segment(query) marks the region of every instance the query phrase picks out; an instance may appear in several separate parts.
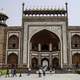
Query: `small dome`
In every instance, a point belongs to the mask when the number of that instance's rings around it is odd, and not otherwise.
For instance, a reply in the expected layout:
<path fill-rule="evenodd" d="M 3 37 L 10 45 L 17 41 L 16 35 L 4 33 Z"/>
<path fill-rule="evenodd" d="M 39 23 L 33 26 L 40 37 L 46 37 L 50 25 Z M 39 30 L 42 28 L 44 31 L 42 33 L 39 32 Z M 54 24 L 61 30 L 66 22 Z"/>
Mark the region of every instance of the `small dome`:
<path fill-rule="evenodd" d="M 6 21 L 8 18 L 9 17 L 5 14 L 3 13 L 5 12 L 0 12 L 0 26 L 5 26 L 3 27 L 7 26 Z"/>
<path fill-rule="evenodd" d="M 9 17 L 5 14 L 1 12 L 0 13 L 0 20 L 7 20 L 8 18 Z"/>

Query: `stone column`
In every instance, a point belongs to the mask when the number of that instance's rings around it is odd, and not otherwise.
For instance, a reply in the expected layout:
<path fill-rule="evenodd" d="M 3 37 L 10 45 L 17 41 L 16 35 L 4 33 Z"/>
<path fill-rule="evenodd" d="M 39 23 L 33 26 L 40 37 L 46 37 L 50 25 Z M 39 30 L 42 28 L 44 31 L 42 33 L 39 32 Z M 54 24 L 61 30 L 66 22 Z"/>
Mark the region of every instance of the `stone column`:
<path fill-rule="evenodd" d="M 52 53 L 50 52 L 49 59 L 49 66 L 51 70 L 52 60 Z M 52 43 L 50 43 L 49 46 L 49 51 L 51 51 L 52 51 Z"/>
<path fill-rule="evenodd" d="M 38 47 L 38 51 L 41 51 L 41 44 L 39 42 Z"/>
<path fill-rule="evenodd" d="M 61 46 L 59 41 L 58 46 L 59 51 L 61 47 Z"/>
<path fill-rule="evenodd" d="M 28 58 L 27 56 L 28 60 L 28 68 L 30 68 L 30 41 L 28 41 Z"/>
<path fill-rule="evenodd" d="M 49 66 L 51 70 L 52 64 L 52 53 L 50 53 L 49 58 Z"/>
<path fill-rule="evenodd" d="M 23 40 L 23 63 L 24 65 L 28 64 L 28 29 L 26 28 L 28 28 L 26 24 L 24 26 L 24 30 L 23 37 L 24 35 Z"/>
<path fill-rule="evenodd" d="M 41 65 L 41 53 L 39 52 L 38 55 L 39 55 L 38 64 L 40 67 Z M 40 51 L 41 51 L 41 44 L 39 42 L 38 47 L 38 51 Z"/>
<path fill-rule="evenodd" d="M 63 24 L 63 29 L 62 27 L 63 35 L 62 33 L 63 39 L 62 40 L 63 50 L 62 55 L 63 53 L 63 67 L 66 68 L 68 64 L 68 63 L 67 59 L 68 61 L 67 57 L 68 59 L 67 53 L 68 55 L 68 51 L 67 38 L 67 33 L 66 26 L 67 25 Z"/>
<path fill-rule="evenodd" d="M 30 50 L 32 50 L 32 42 L 30 42 Z"/>
<path fill-rule="evenodd" d="M 38 64 L 40 68 L 41 65 L 41 54 L 39 52 Z"/>
<path fill-rule="evenodd" d="M 52 43 L 50 43 L 49 46 L 49 51 L 52 51 Z"/>
<path fill-rule="evenodd" d="M 60 60 L 61 68 L 63 68 L 63 52 L 62 41 L 61 43 L 61 47 L 60 56 Z"/>
<path fill-rule="evenodd" d="M 22 64 L 19 62 L 21 61 L 20 58 L 20 51 L 19 49 L 18 56 L 18 64 Z"/>
<path fill-rule="evenodd" d="M 70 50 L 69 61 L 69 67 L 73 67 L 72 64 L 72 54 Z"/>

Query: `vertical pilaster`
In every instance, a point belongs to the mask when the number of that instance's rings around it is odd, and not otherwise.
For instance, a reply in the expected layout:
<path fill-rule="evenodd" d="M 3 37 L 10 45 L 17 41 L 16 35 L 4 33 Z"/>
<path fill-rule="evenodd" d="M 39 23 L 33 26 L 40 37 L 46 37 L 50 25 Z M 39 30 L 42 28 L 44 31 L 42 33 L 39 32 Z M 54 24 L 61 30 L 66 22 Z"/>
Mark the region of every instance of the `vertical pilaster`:
<path fill-rule="evenodd" d="M 30 42 L 30 50 L 32 50 L 32 42 Z"/>
<path fill-rule="evenodd" d="M 39 52 L 39 59 L 38 62 L 40 68 L 41 65 L 41 54 Z"/>
<path fill-rule="evenodd" d="M 24 37 L 23 42 L 23 64 L 27 65 L 28 63 L 28 25 L 24 24 L 24 35 L 23 39 Z M 27 32 L 27 33 L 26 34 L 26 32 Z"/>
<path fill-rule="evenodd" d="M 52 53 L 50 53 L 49 58 L 49 66 L 51 69 L 52 63 Z"/>
<path fill-rule="evenodd" d="M 52 51 L 52 43 L 50 43 L 49 46 L 49 51 Z"/>
<path fill-rule="evenodd" d="M 39 42 L 38 47 L 38 51 L 41 51 L 41 44 Z"/>

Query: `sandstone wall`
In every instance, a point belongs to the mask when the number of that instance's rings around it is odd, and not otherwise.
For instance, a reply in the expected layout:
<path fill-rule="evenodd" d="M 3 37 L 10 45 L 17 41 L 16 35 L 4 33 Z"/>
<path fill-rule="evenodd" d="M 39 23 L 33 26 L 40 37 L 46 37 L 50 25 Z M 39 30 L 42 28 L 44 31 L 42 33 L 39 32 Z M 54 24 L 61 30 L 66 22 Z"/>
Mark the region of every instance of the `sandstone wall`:
<path fill-rule="evenodd" d="M 1 27 L 0 25 L 0 66 L 3 62 L 4 64 L 4 58 L 5 52 L 5 48 L 4 35 L 5 27 Z"/>

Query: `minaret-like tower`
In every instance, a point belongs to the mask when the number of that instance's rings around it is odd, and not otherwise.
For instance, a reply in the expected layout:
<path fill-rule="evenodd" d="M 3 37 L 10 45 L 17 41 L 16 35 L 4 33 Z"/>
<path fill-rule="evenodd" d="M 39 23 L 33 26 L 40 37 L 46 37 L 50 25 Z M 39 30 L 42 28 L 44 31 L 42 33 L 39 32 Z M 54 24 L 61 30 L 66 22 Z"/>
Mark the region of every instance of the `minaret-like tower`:
<path fill-rule="evenodd" d="M 0 13 L 0 64 L 2 67 L 5 63 L 5 54 L 6 42 L 6 37 L 5 30 L 7 26 L 6 21 L 8 18 L 9 17 L 5 14 L 1 12 Z"/>

